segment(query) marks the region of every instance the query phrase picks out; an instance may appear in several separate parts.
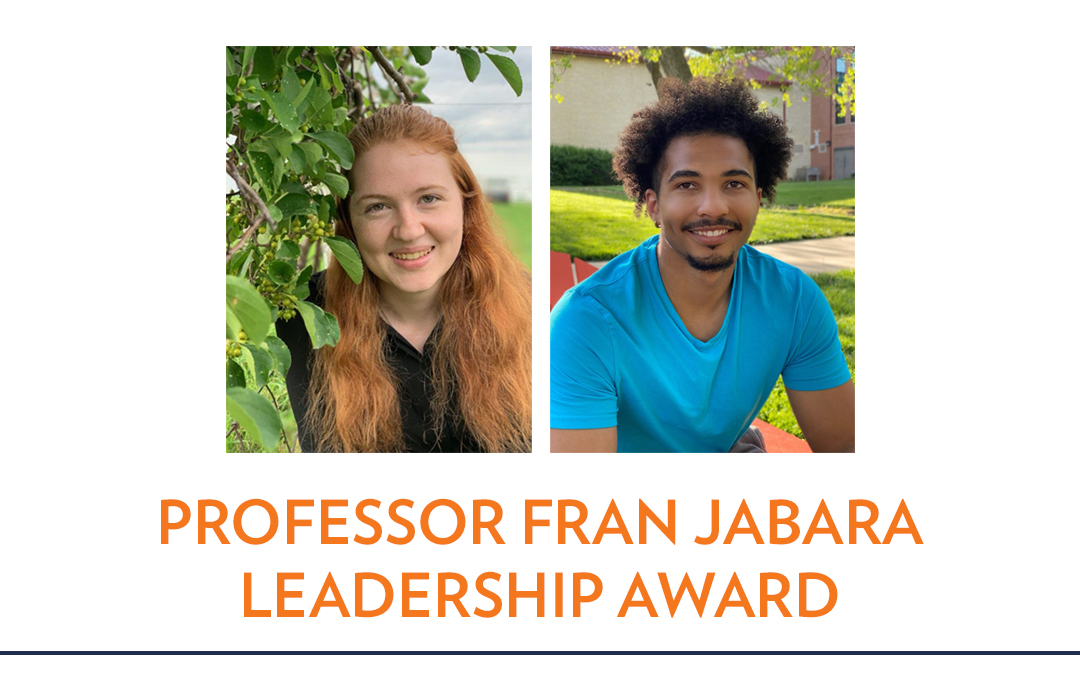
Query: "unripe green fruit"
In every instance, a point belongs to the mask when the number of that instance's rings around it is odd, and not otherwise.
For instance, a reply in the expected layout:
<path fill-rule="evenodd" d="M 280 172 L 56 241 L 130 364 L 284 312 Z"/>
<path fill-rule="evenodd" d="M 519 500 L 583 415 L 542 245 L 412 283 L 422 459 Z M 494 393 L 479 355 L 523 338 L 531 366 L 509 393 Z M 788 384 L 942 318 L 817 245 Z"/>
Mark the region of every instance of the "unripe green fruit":
<path fill-rule="evenodd" d="M 238 79 L 238 86 L 242 86 L 246 84 L 246 78 L 242 76 Z"/>

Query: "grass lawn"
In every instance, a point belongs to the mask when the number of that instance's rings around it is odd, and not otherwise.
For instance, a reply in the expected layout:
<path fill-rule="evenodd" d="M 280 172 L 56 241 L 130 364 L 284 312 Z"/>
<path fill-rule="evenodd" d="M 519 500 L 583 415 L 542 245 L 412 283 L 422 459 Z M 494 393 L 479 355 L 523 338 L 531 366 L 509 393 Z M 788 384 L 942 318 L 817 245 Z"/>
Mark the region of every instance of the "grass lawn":
<path fill-rule="evenodd" d="M 853 381 L 855 376 L 855 270 L 845 270 L 834 273 L 824 273 L 811 276 L 824 293 L 836 318 L 841 346 Z M 781 378 L 776 384 L 770 396 L 759 414 L 759 418 L 776 427 L 802 438 L 804 437 L 792 411 L 783 386 Z"/>
<path fill-rule="evenodd" d="M 606 260 L 634 247 L 658 231 L 647 217 L 634 218 L 632 204 L 618 186 L 600 187 L 552 189 L 550 201 L 551 219 L 551 250 L 561 251 L 586 260 Z M 842 209 L 833 208 L 805 210 L 814 204 L 803 204 L 803 209 L 761 208 L 749 242 L 759 244 L 855 234 L 855 217 Z M 853 199 L 854 180 L 834 181 L 847 183 Z M 789 186 L 794 184 L 782 183 L 778 189 Z M 796 195 L 789 200 L 807 197 Z"/>
<path fill-rule="evenodd" d="M 511 249 L 526 266 L 531 270 L 531 203 L 518 202 L 514 203 L 499 203 L 491 204 L 502 225 Z"/>
<path fill-rule="evenodd" d="M 777 185 L 776 205 L 825 206 L 855 208 L 855 178 L 838 180 L 805 182 L 784 181 Z"/>

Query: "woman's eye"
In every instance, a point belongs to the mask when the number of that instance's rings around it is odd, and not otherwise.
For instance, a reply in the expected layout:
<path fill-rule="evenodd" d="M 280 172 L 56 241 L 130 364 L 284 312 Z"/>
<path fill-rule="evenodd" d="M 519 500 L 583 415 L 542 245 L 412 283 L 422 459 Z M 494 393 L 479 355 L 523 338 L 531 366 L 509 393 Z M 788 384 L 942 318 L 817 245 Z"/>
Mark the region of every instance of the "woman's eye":
<path fill-rule="evenodd" d="M 435 203 L 441 199 L 438 195 L 430 194 L 424 195 L 419 199 L 421 203 L 430 205 Z"/>
<path fill-rule="evenodd" d="M 373 213 L 381 211 L 388 207 L 383 203 L 374 203 L 365 208 L 365 213 Z"/>

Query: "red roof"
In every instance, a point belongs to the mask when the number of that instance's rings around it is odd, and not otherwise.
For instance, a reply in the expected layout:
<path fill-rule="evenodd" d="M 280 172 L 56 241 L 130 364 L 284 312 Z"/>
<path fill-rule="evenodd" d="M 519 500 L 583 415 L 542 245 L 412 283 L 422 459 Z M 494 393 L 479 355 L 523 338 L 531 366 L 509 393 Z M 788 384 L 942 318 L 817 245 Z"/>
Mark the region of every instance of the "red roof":
<path fill-rule="evenodd" d="M 624 52 L 629 50 L 636 54 L 639 51 L 634 47 L 606 46 L 553 46 L 550 50 L 553 52 L 602 57 L 620 57 L 620 49 Z"/>

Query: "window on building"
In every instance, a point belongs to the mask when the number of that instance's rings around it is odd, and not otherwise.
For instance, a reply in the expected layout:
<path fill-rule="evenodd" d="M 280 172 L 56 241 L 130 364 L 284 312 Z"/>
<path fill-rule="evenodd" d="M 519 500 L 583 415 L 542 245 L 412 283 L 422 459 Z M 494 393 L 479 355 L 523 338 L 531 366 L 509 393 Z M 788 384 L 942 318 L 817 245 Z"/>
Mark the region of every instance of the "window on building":
<path fill-rule="evenodd" d="M 835 101 L 836 117 L 835 125 L 842 125 L 849 122 L 854 123 L 855 119 L 854 113 L 849 109 L 846 116 L 843 113 L 839 98 L 842 93 L 843 84 L 847 71 L 848 64 L 844 58 L 836 58 L 836 71 L 835 75 L 837 100 Z"/>

